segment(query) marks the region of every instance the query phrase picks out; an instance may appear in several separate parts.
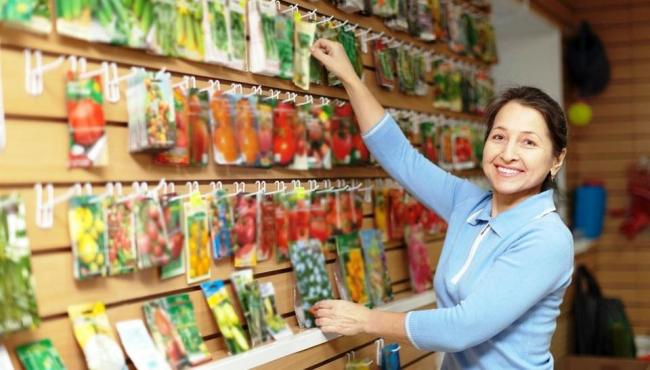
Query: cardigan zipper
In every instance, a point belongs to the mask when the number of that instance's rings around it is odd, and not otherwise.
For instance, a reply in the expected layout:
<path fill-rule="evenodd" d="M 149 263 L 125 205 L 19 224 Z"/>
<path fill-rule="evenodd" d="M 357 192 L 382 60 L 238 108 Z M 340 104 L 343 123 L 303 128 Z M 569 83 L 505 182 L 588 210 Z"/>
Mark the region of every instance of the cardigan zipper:
<path fill-rule="evenodd" d="M 477 236 L 474 241 L 472 245 L 468 256 L 465 262 L 459 271 L 452 277 L 451 281 L 455 286 L 458 282 L 466 272 L 470 265 L 472 261 L 481 242 L 487 233 L 487 231 L 489 228 L 489 222 L 483 228 Z"/>

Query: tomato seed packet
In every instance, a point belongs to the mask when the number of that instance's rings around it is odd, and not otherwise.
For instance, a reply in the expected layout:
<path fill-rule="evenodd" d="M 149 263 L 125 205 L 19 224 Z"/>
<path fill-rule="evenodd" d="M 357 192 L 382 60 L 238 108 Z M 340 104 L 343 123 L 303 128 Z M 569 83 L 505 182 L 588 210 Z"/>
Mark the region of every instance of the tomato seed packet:
<path fill-rule="evenodd" d="M 288 211 L 289 205 L 288 195 L 284 193 L 279 193 L 274 195 L 275 211 L 275 221 L 276 243 L 276 261 L 280 262 L 289 261 L 289 215 Z"/>
<path fill-rule="evenodd" d="M 160 203 L 156 197 L 150 194 L 135 199 L 134 203 L 135 223 L 135 237 L 138 254 L 138 258 L 137 263 L 138 269 L 143 269 L 167 264 L 171 258 L 171 252 L 164 217 Z"/>
<path fill-rule="evenodd" d="M 434 164 L 438 163 L 439 157 L 439 152 L 438 145 L 439 143 L 437 131 L 437 127 L 435 123 L 431 121 L 425 121 L 420 124 L 421 141 L 423 142 L 421 144 L 422 152 L 426 158 Z"/>
<path fill-rule="evenodd" d="M 246 320 L 251 341 L 252 347 L 256 347 L 269 341 L 271 338 L 265 326 L 264 315 L 260 292 L 259 283 L 253 280 L 253 273 L 251 269 L 247 269 L 234 272 L 231 276 L 231 280 L 235 289 L 238 299 Z"/>
<path fill-rule="evenodd" d="M 274 110 L 276 103 L 275 99 L 261 98 L 257 100 L 257 112 L 258 126 L 259 160 L 258 166 L 266 168 L 269 167 L 273 164 L 273 144 Z"/>
<path fill-rule="evenodd" d="M 303 112 L 304 124 L 306 126 L 307 146 L 307 167 L 310 169 L 332 169 L 331 150 L 331 120 L 333 113 L 333 109 L 329 104 L 323 105 L 308 104 L 301 107 Z"/>
<path fill-rule="evenodd" d="M 161 278 L 165 279 L 181 275 L 185 272 L 185 255 L 183 250 L 185 243 L 185 236 L 183 232 L 183 204 L 181 199 L 174 193 L 168 193 L 159 197 L 168 238 L 168 244 L 170 251 L 170 259 L 168 263 L 162 266 L 161 273 Z"/>
<path fill-rule="evenodd" d="M 470 126 L 466 124 L 459 124 L 454 127 L 451 135 L 452 145 L 452 158 L 455 170 L 464 170 L 474 168 L 476 160 L 472 144 L 472 134 Z"/>
<path fill-rule="evenodd" d="M 209 279 L 211 262 L 210 251 L 210 242 L 208 232 L 208 210 L 204 201 L 196 193 L 190 201 L 184 204 L 184 218 L 185 216 L 184 229 L 185 249 L 187 265 L 186 274 L 188 285 L 203 280 Z"/>
<path fill-rule="evenodd" d="M 175 87 L 173 90 L 173 95 L 175 118 L 174 117 L 175 129 L 175 139 L 174 146 L 170 149 L 154 154 L 154 163 L 158 164 L 171 165 L 186 166 L 190 164 L 190 155 L 189 148 L 190 144 L 189 137 L 189 109 L 187 96 L 181 87 Z"/>
<path fill-rule="evenodd" d="M 167 363 L 163 354 L 157 350 L 152 338 L 146 328 L 144 322 L 140 319 L 133 320 L 121 321 L 116 323 L 116 328 L 123 346 L 128 356 L 138 370 L 171 370 L 171 366 Z"/>
<path fill-rule="evenodd" d="M 275 293 L 273 285 L 270 281 L 263 283 L 259 283 L 260 295 L 261 295 L 264 320 L 264 326 L 267 332 L 273 339 L 278 340 L 292 336 L 293 334 L 288 324 L 279 313 L 275 301 Z"/>
<path fill-rule="evenodd" d="M 309 238 L 318 240 L 325 246 L 332 234 L 332 223 L 328 223 L 328 209 L 329 205 L 326 192 L 311 192 L 311 199 L 310 215 L 309 228 Z"/>
<path fill-rule="evenodd" d="M 276 248 L 276 243 L 277 237 L 275 228 L 276 224 L 275 216 L 276 214 L 275 203 L 272 195 L 258 195 L 259 209 L 259 219 L 257 223 L 258 229 L 258 236 L 257 261 L 262 261 L 270 259 L 274 249 Z"/>
<path fill-rule="evenodd" d="M 201 92 L 196 88 L 190 88 L 188 95 L 188 122 L 190 143 L 189 154 L 189 165 L 194 166 L 206 167 L 209 161 L 210 142 L 211 142 L 210 134 L 209 111 L 209 95 L 207 91 Z"/>
<path fill-rule="evenodd" d="M 194 309 L 191 299 L 187 293 L 163 297 L 159 300 L 164 302 L 165 310 L 169 313 L 172 323 L 177 330 L 187 354 L 188 362 L 193 366 L 209 361 L 211 357 L 209 352 L 197 325 Z"/>
<path fill-rule="evenodd" d="M 201 288 L 221 333 L 223 335 L 229 354 L 232 355 L 247 351 L 250 347 L 238 316 L 233 305 L 230 295 L 223 281 L 219 280 L 215 280 L 202 283 Z"/>
<path fill-rule="evenodd" d="M 158 352 L 164 354 L 166 360 L 172 369 L 179 370 L 189 366 L 188 354 L 182 339 L 177 328 L 172 320 L 171 314 L 167 310 L 167 306 L 164 299 L 159 299 L 147 302 L 142 306 L 146 323 Z"/>
<path fill-rule="evenodd" d="M 25 370 L 64 370 L 66 369 L 59 353 L 52 343 L 50 339 L 43 339 L 18 346 L 16 350 L 18 357 Z"/>
<path fill-rule="evenodd" d="M 352 108 L 350 104 L 345 104 L 334 108 L 334 115 L 331 121 L 331 137 L 333 161 L 333 166 L 344 165 L 348 165 L 353 164 L 353 150 L 354 130 L 352 126 L 354 125 Z M 360 160 L 362 154 L 358 149 L 356 152 L 357 159 Z"/>
<path fill-rule="evenodd" d="M 350 217 L 352 225 L 352 231 L 358 231 L 362 228 L 363 222 L 363 208 L 364 194 L 358 191 L 354 190 L 349 190 L 350 210 Z"/>
<path fill-rule="evenodd" d="M 241 156 L 238 162 L 241 166 L 259 167 L 260 163 L 260 146 L 258 134 L 259 133 L 257 113 L 255 109 L 257 105 L 257 97 L 253 96 L 249 97 L 243 97 L 238 100 L 235 105 L 235 117 L 236 137 Z"/>
<path fill-rule="evenodd" d="M 368 291 L 370 296 L 370 300 L 373 306 L 378 306 L 393 299 L 392 285 L 388 270 L 384 248 L 379 232 L 374 229 L 366 229 L 359 232 L 364 259 L 368 284 Z"/>
<path fill-rule="evenodd" d="M 210 123 L 212 132 L 213 144 L 213 150 L 215 163 L 223 165 L 231 165 L 238 164 L 240 160 L 240 151 L 236 135 L 237 132 L 236 127 L 235 105 L 239 98 L 230 94 L 224 94 L 217 90 L 212 96 L 210 102 Z"/>
<path fill-rule="evenodd" d="M 288 167 L 295 170 L 309 170 L 308 155 L 308 151 L 307 128 L 306 124 L 311 118 L 311 113 L 309 107 L 304 106 L 296 106 L 296 114 L 292 131 L 294 136 L 295 148 L 294 156 L 292 162 Z"/>
<path fill-rule="evenodd" d="M 92 277 L 106 275 L 107 239 L 107 235 L 105 217 L 102 200 L 95 196 L 84 196 L 74 196 L 69 201 L 68 217 L 70 237 L 72 243 L 73 257 L 73 274 L 76 280 L 81 280 Z"/>
<path fill-rule="evenodd" d="M 219 190 L 214 193 L 214 195 L 210 201 L 210 216 L 209 220 L 210 230 L 210 240 L 213 259 L 217 260 L 233 255 L 233 248 L 232 231 L 234 223 L 234 215 L 230 197 L 227 197 L 225 191 Z"/>
<path fill-rule="evenodd" d="M 358 234 L 359 233 L 355 233 L 340 235 L 336 237 L 336 242 L 339 265 L 347 299 L 359 304 L 370 306 L 371 302 L 368 293 L 367 282 L 363 254 Z"/>
<path fill-rule="evenodd" d="M 304 188 L 299 188 L 287 193 L 287 199 L 288 223 L 288 239 L 290 244 L 299 240 L 308 240 L 310 231 L 310 200 L 309 195 Z"/>
<path fill-rule="evenodd" d="M 407 246 L 407 250 L 409 265 L 409 272 L 412 289 L 417 293 L 421 293 L 430 287 L 432 283 L 433 275 L 429 261 L 429 257 L 427 248 L 424 242 L 422 229 L 421 225 L 409 225 L 405 231 L 405 239 Z"/>
<path fill-rule="evenodd" d="M 240 194 L 235 197 L 234 213 L 235 215 L 235 222 L 232 230 L 235 260 L 234 267 L 251 267 L 257 265 L 257 243 L 258 245 L 257 227 L 259 207 L 256 196 Z"/>
<path fill-rule="evenodd" d="M 0 291 L 0 299 L 3 303 L 0 312 L 0 335 L 8 334 L 15 331 L 37 327 L 40 323 L 30 259 L 30 246 L 26 231 L 25 205 L 21 198 L 16 194 L 0 196 L 0 267 L 3 271 L 2 284 Z"/>
<path fill-rule="evenodd" d="M 68 314 L 73 326 L 74 334 L 78 344 L 82 348 L 88 369 L 93 370 L 124 370 L 128 369 L 125 357 L 114 335 L 103 302 L 92 303 L 75 305 L 68 307 Z"/>
<path fill-rule="evenodd" d="M 388 208 L 389 212 L 388 217 L 389 240 L 401 240 L 404 235 L 404 219 L 403 221 L 404 211 L 404 191 L 401 189 L 389 189 L 388 194 Z"/>
<path fill-rule="evenodd" d="M 301 240 L 292 244 L 290 250 L 290 257 L 294 272 L 298 294 L 298 300 L 296 303 L 296 315 L 299 323 L 302 328 L 310 328 L 315 327 L 315 320 L 310 311 L 313 305 L 321 300 L 333 298 L 332 287 L 326 265 L 320 242 L 314 238 L 309 240 Z"/>
<path fill-rule="evenodd" d="M 66 105 L 68 117 L 69 137 L 69 153 L 68 160 L 70 168 L 84 168 L 102 166 L 106 166 L 108 162 L 107 139 L 103 106 L 102 76 L 97 76 L 85 79 L 81 78 L 72 71 L 67 71 L 66 76 Z"/>
<path fill-rule="evenodd" d="M 355 212 L 353 206 L 354 205 L 352 199 L 351 192 L 344 190 L 337 192 L 337 212 L 338 224 L 340 227 L 340 232 L 337 234 L 348 234 L 353 232 L 356 228 L 356 223 L 354 222 Z"/>
<path fill-rule="evenodd" d="M 298 135 L 295 131 L 298 124 L 298 119 L 296 109 L 292 103 L 279 102 L 276 106 L 274 110 L 273 143 L 273 156 L 275 165 L 284 166 L 289 166 L 293 164 L 294 158 L 297 151 L 297 143 L 296 139 Z"/>
<path fill-rule="evenodd" d="M 133 212 L 133 201 L 121 201 L 114 197 L 110 197 L 105 201 L 106 209 L 107 238 L 108 244 L 108 275 L 117 275 L 129 273 L 134 271 L 137 263 L 137 252 L 135 240 L 135 216 Z"/>
<path fill-rule="evenodd" d="M 440 126 L 439 131 L 439 135 L 440 145 L 439 143 L 440 151 L 440 157 L 439 166 L 445 170 L 449 170 L 453 169 L 454 164 L 453 143 L 453 129 L 450 125 L 445 123 Z"/>

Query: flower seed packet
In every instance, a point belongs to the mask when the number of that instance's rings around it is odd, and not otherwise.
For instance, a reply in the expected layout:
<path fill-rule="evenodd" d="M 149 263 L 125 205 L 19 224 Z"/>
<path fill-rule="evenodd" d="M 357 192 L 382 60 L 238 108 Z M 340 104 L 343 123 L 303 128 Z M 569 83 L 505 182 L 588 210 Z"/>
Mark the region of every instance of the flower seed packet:
<path fill-rule="evenodd" d="M 356 303 L 370 306 L 371 302 L 368 293 L 367 281 L 363 253 L 360 243 L 358 233 L 353 233 L 336 236 L 337 246 L 337 251 L 340 269 L 342 273 L 343 284 L 349 300 Z"/>
<path fill-rule="evenodd" d="M 299 323 L 302 328 L 310 328 L 315 327 L 315 320 L 310 311 L 313 305 L 321 300 L 333 298 L 332 288 L 323 253 L 321 243 L 315 239 L 300 240 L 292 244 L 290 250 L 290 257 L 294 272 L 298 294 L 298 301 L 296 309 L 296 313 Z"/>
<path fill-rule="evenodd" d="M 359 231 L 359 236 L 361 240 L 368 284 L 370 298 L 373 306 L 379 306 L 393 299 L 392 285 L 388 270 L 384 248 L 378 231 L 374 229 L 367 229 Z"/>
<path fill-rule="evenodd" d="M 259 283 L 260 295 L 261 295 L 264 318 L 264 326 L 268 334 L 273 337 L 274 340 L 278 340 L 292 336 L 293 334 L 288 324 L 279 313 L 275 301 L 275 291 L 271 282 L 266 282 L 264 283 Z"/>
<path fill-rule="evenodd" d="M 210 275 L 211 258 L 210 253 L 210 245 L 208 221 L 208 210 L 206 204 L 196 192 L 184 206 L 184 218 L 185 216 L 184 229 L 185 249 L 187 265 L 186 271 L 187 283 L 190 284 L 204 280 L 209 279 Z"/>
<path fill-rule="evenodd" d="M 161 273 L 161 278 L 165 279 L 181 275 L 185 272 L 185 253 L 184 255 L 185 236 L 183 232 L 183 205 L 182 200 L 178 197 L 176 193 L 168 193 L 162 195 L 160 199 L 165 225 L 167 233 L 170 252 L 170 259 L 168 263 L 162 266 Z"/>
<path fill-rule="evenodd" d="M 129 200 L 121 201 L 114 197 L 110 197 L 105 201 L 106 209 L 107 237 L 108 243 L 108 274 L 112 276 L 129 273 L 135 270 L 137 262 L 137 252 L 135 240 L 135 216 L 133 212 L 133 202 Z"/>
<path fill-rule="evenodd" d="M 145 326 L 144 322 L 140 319 L 129 320 L 116 323 L 116 328 L 123 346 L 128 356 L 138 370 L 171 370 L 171 366 L 167 363 L 163 354 L 157 350 L 154 343 Z"/>
<path fill-rule="evenodd" d="M 82 348 L 88 369 L 93 370 L 124 370 L 128 369 L 125 357 L 115 337 L 112 329 L 103 302 L 92 303 L 75 305 L 68 307 L 68 314 L 73 326 L 74 334 L 78 344 Z"/>
<path fill-rule="evenodd" d="M 247 351 L 250 347 L 240 321 L 239 317 L 236 312 L 227 289 L 222 280 L 215 280 L 202 283 L 201 288 L 215 320 L 224 339 L 229 354 L 232 355 Z"/>
<path fill-rule="evenodd" d="M 69 201 L 68 217 L 70 237 L 72 243 L 73 257 L 73 271 L 75 279 L 80 280 L 93 277 L 106 275 L 107 241 L 107 237 L 105 217 L 102 200 L 95 196 L 82 195 L 84 196 L 74 196 Z"/>
<path fill-rule="evenodd" d="M 421 226 L 416 224 L 417 225 L 409 225 L 405 231 L 405 238 L 407 245 L 407 250 L 409 265 L 409 272 L 412 289 L 417 293 L 421 293 L 430 287 L 432 283 L 433 275 L 429 261 L 429 254 L 425 243 Z"/>
<path fill-rule="evenodd" d="M 238 299 L 246 320 L 251 341 L 252 348 L 263 344 L 271 339 L 265 327 L 264 314 L 262 305 L 262 301 L 260 293 L 259 283 L 253 280 L 253 273 L 251 269 L 247 269 L 234 272 L 231 276 L 231 280 L 235 289 Z"/>
<path fill-rule="evenodd" d="M 0 289 L 0 299 L 3 303 L 0 312 L 0 335 L 11 333 L 19 330 L 35 328 L 40 324 L 40 320 L 35 293 L 34 279 L 32 273 L 30 258 L 30 246 L 26 231 L 25 206 L 21 198 L 16 194 L 0 196 L 0 267 L 4 272 L 2 278 L 2 289 Z"/>
<path fill-rule="evenodd" d="M 135 235 L 136 245 L 138 252 L 138 269 L 143 269 L 167 264 L 171 258 L 171 251 L 169 247 L 168 238 L 165 222 L 160 202 L 152 193 L 136 198 L 134 202 L 135 224 Z"/>
<path fill-rule="evenodd" d="M 16 351 L 19 359 L 25 370 L 64 370 L 66 369 L 59 353 L 52 343 L 50 339 L 42 339 L 36 341 L 21 345 L 16 348 Z M 2 369 L 6 369 L 0 360 L 0 365 Z"/>
<path fill-rule="evenodd" d="M 146 323 L 158 352 L 164 354 L 166 360 L 173 370 L 178 370 L 183 369 L 189 366 L 188 354 L 183 341 L 172 319 L 171 315 L 167 310 L 167 308 L 164 298 L 154 300 L 147 302 L 142 306 Z"/>

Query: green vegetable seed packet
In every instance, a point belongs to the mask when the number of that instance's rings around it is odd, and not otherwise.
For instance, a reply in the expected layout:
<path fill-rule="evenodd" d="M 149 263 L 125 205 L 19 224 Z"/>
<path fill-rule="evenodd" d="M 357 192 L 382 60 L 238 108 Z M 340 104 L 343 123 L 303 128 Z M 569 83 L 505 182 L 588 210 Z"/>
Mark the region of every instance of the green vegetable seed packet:
<path fill-rule="evenodd" d="M 176 40 L 176 29 L 177 25 L 176 20 L 177 13 L 174 1 L 162 0 L 151 0 L 153 17 L 150 29 L 147 31 L 146 42 L 148 50 L 155 54 L 167 56 L 178 56 Z"/>
<path fill-rule="evenodd" d="M 186 350 L 189 362 L 193 366 L 209 361 L 211 357 L 206 345 L 199 331 L 192 302 L 188 294 L 184 293 L 163 298 L 165 307 L 171 318 L 172 323 L 176 328 Z"/>
<path fill-rule="evenodd" d="M 245 5 L 245 1 L 241 0 L 229 0 L 229 14 L 230 20 L 229 27 L 231 42 L 231 52 L 229 66 L 232 68 L 240 70 L 246 70 L 247 46 L 245 24 L 246 26 Z"/>
<path fill-rule="evenodd" d="M 7 24 L 38 33 L 47 34 L 52 31 L 50 4 L 50 0 L 15 0 L 11 1 L 4 1 L 0 2 L 0 20 Z"/>
<path fill-rule="evenodd" d="M 231 280 L 233 284 L 247 323 L 252 345 L 254 347 L 258 346 L 267 342 L 270 338 L 264 324 L 264 315 L 261 298 L 259 284 L 253 280 L 253 273 L 251 269 L 236 271 L 231 276 Z"/>
<path fill-rule="evenodd" d="M 275 301 L 275 293 L 273 285 L 270 281 L 263 283 L 259 283 L 260 293 L 262 300 L 265 326 L 267 333 L 273 337 L 273 339 L 277 340 L 289 337 L 293 334 L 288 324 L 279 313 Z"/>
<path fill-rule="evenodd" d="M 19 358 L 25 370 L 64 370 L 66 369 L 57 350 L 53 345 L 50 339 L 43 339 L 18 346 L 16 350 Z"/>
<path fill-rule="evenodd" d="M 24 329 L 37 327 L 40 323 L 35 293 L 34 281 L 31 269 L 29 240 L 26 233 L 25 208 L 23 201 L 18 195 L 10 195 L 0 196 L 0 268 L 2 279 L 0 286 L 0 302 L 4 302 L 0 306 L 0 335 Z"/>
<path fill-rule="evenodd" d="M 224 65 L 228 65 L 230 50 L 229 13 L 227 5 L 227 0 L 206 0 L 206 13 L 205 17 L 208 21 L 203 23 L 204 27 L 205 55 L 204 54 L 205 61 Z"/>
<path fill-rule="evenodd" d="M 203 13 L 204 9 L 202 1 L 176 1 L 176 30 L 175 34 L 176 40 L 176 49 L 179 56 L 190 60 L 201 61 L 204 59 L 205 51 L 205 47 L 203 23 Z"/>
<path fill-rule="evenodd" d="M 293 53 L 294 25 L 293 19 L 290 15 L 280 14 L 275 18 L 275 37 L 278 50 L 279 64 L 279 77 L 283 79 L 290 80 L 293 78 Z"/>
<path fill-rule="evenodd" d="M 228 351 L 231 355 L 247 351 L 250 347 L 238 316 L 235 311 L 230 295 L 222 280 L 215 280 L 201 283 L 201 288 L 208 304 L 216 321 L 220 331 L 224 338 Z"/>

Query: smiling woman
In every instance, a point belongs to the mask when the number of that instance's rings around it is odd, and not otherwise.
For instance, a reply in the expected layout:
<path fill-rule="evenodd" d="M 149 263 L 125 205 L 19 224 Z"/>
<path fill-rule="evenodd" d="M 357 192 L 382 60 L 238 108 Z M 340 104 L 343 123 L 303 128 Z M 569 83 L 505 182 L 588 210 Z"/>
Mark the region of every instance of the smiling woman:
<path fill-rule="evenodd" d="M 566 152 L 567 125 L 564 113 L 559 105 L 541 90 L 529 86 L 509 89 L 488 109 L 486 134 L 482 167 L 493 190 L 486 192 L 467 181 L 447 173 L 421 155 L 407 140 L 393 119 L 381 106 L 355 74 L 340 44 L 326 40 L 317 40 L 312 50 L 313 55 L 340 79 L 349 95 L 367 146 L 380 164 L 407 190 L 448 222 L 449 227 L 434 279 L 438 307 L 432 310 L 414 311 L 406 314 L 375 311 L 351 302 L 332 300 L 321 301 L 314 306 L 316 321 L 323 331 L 351 335 L 363 333 L 410 340 L 413 345 L 422 349 L 447 352 L 442 369 L 553 369 L 550 344 L 565 291 L 570 282 L 573 269 L 573 242 L 571 234 L 557 213 L 553 200 L 553 179 L 562 166 Z"/>

